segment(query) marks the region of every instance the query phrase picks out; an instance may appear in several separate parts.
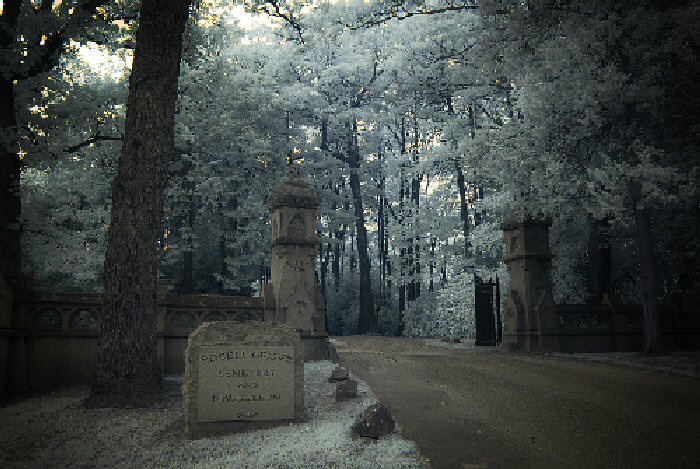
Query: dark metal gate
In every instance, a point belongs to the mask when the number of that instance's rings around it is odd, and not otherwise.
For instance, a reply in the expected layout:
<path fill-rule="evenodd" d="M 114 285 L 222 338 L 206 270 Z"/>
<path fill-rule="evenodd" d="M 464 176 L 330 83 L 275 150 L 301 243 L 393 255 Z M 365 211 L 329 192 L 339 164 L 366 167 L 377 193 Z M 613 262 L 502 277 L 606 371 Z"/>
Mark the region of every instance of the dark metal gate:
<path fill-rule="evenodd" d="M 474 276 L 475 290 L 475 312 L 476 346 L 494 346 L 502 341 L 502 332 L 500 312 L 500 290 L 498 277 L 497 276 L 495 282 L 491 279 L 484 281 L 475 274 Z"/>

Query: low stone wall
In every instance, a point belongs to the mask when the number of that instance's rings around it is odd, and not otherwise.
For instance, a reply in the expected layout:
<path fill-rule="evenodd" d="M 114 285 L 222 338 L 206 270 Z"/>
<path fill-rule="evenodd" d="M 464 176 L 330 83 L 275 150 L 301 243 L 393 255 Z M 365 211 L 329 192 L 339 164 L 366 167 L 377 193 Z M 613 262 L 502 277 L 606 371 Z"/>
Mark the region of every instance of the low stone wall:
<path fill-rule="evenodd" d="M 96 366 L 97 345 L 102 317 L 102 294 L 29 291 L 25 298 L 16 298 L 8 327 L 0 327 L 0 336 L 6 344 L 4 375 L 6 379 L 5 390 L 8 394 L 22 393 L 28 389 L 90 383 Z M 271 295 L 259 297 L 239 297 L 216 295 L 185 295 L 161 294 L 159 299 L 158 326 L 158 351 L 161 368 L 164 373 L 184 373 L 185 351 L 188 335 L 202 323 L 221 320 L 244 321 L 269 321 L 274 311 Z"/>
<path fill-rule="evenodd" d="M 640 351 L 643 347 L 643 305 L 615 305 L 610 303 L 598 305 L 559 305 L 554 303 L 552 292 L 551 271 L 552 256 L 549 244 L 549 229 L 552 220 L 545 218 L 527 218 L 520 221 L 507 221 L 502 224 L 506 245 L 504 261 L 507 265 L 510 279 L 503 316 L 503 349 L 511 351 L 580 352 Z M 698 300 L 700 292 L 687 292 L 682 296 L 669 296 L 659 307 L 662 347 L 669 350 L 700 349 L 700 315 L 698 311 Z"/>
<path fill-rule="evenodd" d="M 641 350 L 643 337 L 643 305 L 622 305 L 618 306 L 598 305 L 557 305 L 559 352 L 631 352 Z M 666 348 L 671 350 L 700 349 L 700 316 L 688 314 L 674 305 L 660 305 L 659 312 L 663 343 Z"/>

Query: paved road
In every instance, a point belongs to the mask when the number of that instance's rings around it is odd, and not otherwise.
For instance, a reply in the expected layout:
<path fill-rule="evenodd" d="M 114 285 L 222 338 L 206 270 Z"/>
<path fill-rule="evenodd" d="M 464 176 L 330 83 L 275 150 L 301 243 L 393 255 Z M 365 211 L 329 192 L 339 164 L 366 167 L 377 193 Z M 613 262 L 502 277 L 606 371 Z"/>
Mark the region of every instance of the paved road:
<path fill-rule="evenodd" d="M 560 468 L 564 469 L 625 468 L 700 468 L 700 379 L 607 364 L 536 354 L 508 354 L 491 349 L 434 347 L 419 340 L 381 337 L 353 336 L 336 338 L 346 345 L 336 346 L 341 362 L 355 375 L 365 381 L 396 418 L 405 436 L 416 442 L 422 454 L 428 458 L 435 469 Z"/>

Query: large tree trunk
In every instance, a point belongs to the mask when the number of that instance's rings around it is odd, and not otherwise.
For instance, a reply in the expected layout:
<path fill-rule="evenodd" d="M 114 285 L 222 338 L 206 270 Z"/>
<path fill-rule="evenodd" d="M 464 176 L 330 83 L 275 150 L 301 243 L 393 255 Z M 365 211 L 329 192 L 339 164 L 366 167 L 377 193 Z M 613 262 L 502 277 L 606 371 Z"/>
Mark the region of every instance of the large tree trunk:
<path fill-rule="evenodd" d="M 360 311 L 358 329 L 359 334 L 376 332 L 377 320 L 374 310 L 371 283 L 367 233 L 365 225 L 364 211 L 360 186 L 359 176 L 356 169 L 350 172 L 350 185 L 353 197 L 354 205 L 357 242 L 357 248 L 359 260 L 360 280 Z"/>
<path fill-rule="evenodd" d="M 606 295 L 610 300 L 612 262 L 611 261 L 611 250 L 608 237 L 608 220 L 599 220 L 589 219 L 590 228 L 588 244 L 587 269 L 587 288 L 588 302 L 592 304 L 600 304 Z"/>
<path fill-rule="evenodd" d="M 105 259 L 105 282 L 102 332 L 98 347 L 96 375 L 88 402 L 90 406 L 148 405 L 158 395 L 160 380 L 156 341 L 156 318 L 157 314 L 156 291 L 158 264 L 157 245 L 162 219 L 163 192 L 166 184 L 168 163 L 172 156 L 175 106 L 182 48 L 182 37 L 191 0 L 142 0 L 127 105 L 124 142 L 116 176 L 112 188 L 112 206 Z"/>
<path fill-rule="evenodd" d="M 640 189 L 636 186 L 633 190 L 633 206 L 638 241 L 640 261 L 640 275 L 643 297 L 643 341 L 642 354 L 654 354 L 662 352 L 658 308 L 658 282 L 655 258 L 654 257 L 649 208 L 639 206 Z"/>
<path fill-rule="evenodd" d="M 429 291 L 431 294 L 434 290 L 434 275 L 436 262 L 435 261 L 435 250 L 437 242 L 437 237 L 431 236 L 430 246 L 430 250 L 429 277 Z"/>
<path fill-rule="evenodd" d="M 326 245 L 324 250 L 324 244 L 321 242 L 319 245 L 319 254 L 320 277 L 321 291 L 324 298 L 327 297 L 326 287 L 327 275 L 329 256 L 330 244 Z"/>
<path fill-rule="evenodd" d="M 11 273 L 19 273 L 21 269 L 20 243 L 21 233 L 19 218 L 21 214 L 20 183 L 20 163 L 17 124 L 16 120 L 13 77 L 0 77 L 0 247 L 0 272 Z M 0 48 L 10 53 L 15 42 L 15 27 L 20 13 L 21 1 L 4 2 L 3 13 L 0 17 Z"/>
<path fill-rule="evenodd" d="M 407 153 L 405 121 L 405 117 L 402 117 L 400 127 L 400 152 L 402 160 L 400 166 L 399 215 L 398 225 L 400 225 L 401 239 L 399 253 L 399 277 L 397 286 L 398 290 L 398 323 L 397 336 L 403 336 L 405 329 L 406 295 L 407 287 L 405 278 L 407 271 L 406 239 L 405 234 L 406 225 L 405 206 L 404 202 L 408 191 L 406 187 L 406 181 L 404 175 L 405 162 L 404 157 Z"/>
<path fill-rule="evenodd" d="M 385 225 L 384 204 L 385 204 L 384 183 L 383 177 L 381 177 L 379 185 L 379 194 L 377 198 L 377 205 L 378 209 L 377 220 L 377 246 L 379 261 L 379 305 L 383 307 L 384 301 L 385 266 L 386 260 L 384 256 Z"/>
<path fill-rule="evenodd" d="M 180 293 L 185 294 L 189 294 L 193 293 L 194 289 L 193 274 L 193 250 L 186 250 L 183 254 L 183 268 L 181 280 Z"/>
<path fill-rule="evenodd" d="M 457 161 L 455 163 L 455 168 L 457 175 L 457 187 L 460 200 L 460 218 L 462 221 L 462 227 L 464 239 L 464 259 L 465 265 L 469 264 L 471 257 L 471 245 L 469 235 L 470 228 L 469 223 L 468 204 L 466 192 L 467 186 L 462 169 Z"/>
<path fill-rule="evenodd" d="M 0 78 L 0 132 L 0 247 L 0 271 L 13 274 L 21 272 L 21 231 L 19 218 L 21 214 L 20 181 L 20 163 L 17 127 L 14 108 L 14 86 L 11 79 Z"/>
<path fill-rule="evenodd" d="M 339 292 L 341 275 L 341 240 L 344 245 L 344 234 L 339 227 L 335 229 L 335 235 L 336 243 L 334 244 L 333 253 L 332 265 L 331 265 L 334 281 L 335 292 Z M 337 206 L 335 200 L 339 199 L 340 189 L 338 182 L 333 182 L 334 190 L 336 196 L 332 204 L 332 211 L 335 213 Z"/>
<path fill-rule="evenodd" d="M 189 230 L 190 236 L 188 239 L 186 249 L 183 254 L 183 267 L 180 288 L 180 293 L 193 293 L 194 289 L 194 280 L 193 271 L 194 267 L 193 263 L 194 245 L 194 241 L 192 235 L 195 225 L 195 213 L 196 208 L 193 191 L 193 188 L 188 188 L 188 204 L 187 223 Z"/>
<path fill-rule="evenodd" d="M 195 183 L 190 177 L 194 166 L 192 162 L 192 149 L 189 144 L 184 150 L 174 152 L 180 159 L 182 165 L 182 169 L 178 176 L 182 181 L 182 189 L 184 193 L 183 207 L 184 213 L 179 219 L 181 242 L 184 245 L 182 270 L 179 285 L 179 293 L 190 294 L 194 292 L 194 277 L 193 273 L 194 265 L 194 233 L 196 212 L 195 193 Z M 181 233 L 187 233 L 187 238 L 183 237 Z"/>
<path fill-rule="evenodd" d="M 407 299 L 410 303 L 416 300 L 420 297 L 421 282 L 420 257 L 420 245 L 421 241 L 420 224 L 420 189 L 422 174 L 415 171 L 419 163 L 419 156 L 418 152 L 419 144 L 419 133 L 417 117 L 417 108 L 414 106 L 413 127 L 413 140 L 411 164 L 413 174 L 410 187 L 410 195 L 411 207 L 409 211 L 410 215 L 410 223 L 412 231 L 412 235 L 409 241 L 408 255 L 409 259 L 409 270 L 410 282 L 408 286 Z"/>
<path fill-rule="evenodd" d="M 377 318 L 374 310 L 373 295 L 371 284 L 371 274 L 368 250 L 368 241 L 365 223 L 364 210 L 359 175 L 360 159 L 359 148 L 357 144 L 357 124 L 353 121 L 350 150 L 351 154 L 350 161 L 350 176 L 349 181 L 354 205 L 357 248 L 360 274 L 360 306 L 358 328 L 358 333 L 362 334 L 369 333 L 377 333 Z"/>
<path fill-rule="evenodd" d="M 332 263 L 332 270 L 334 281 L 335 291 L 338 292 L 339 291 L 340 283 L 341 272 L 340 265 L 341 252 L 340 247 L 340 242 L 338 242 L 334 245 L 334 249 Z M 336 230 L 335 235 L 336 240 L 340 241 L 342 239 L 340 235 L 340 231 Z"/>

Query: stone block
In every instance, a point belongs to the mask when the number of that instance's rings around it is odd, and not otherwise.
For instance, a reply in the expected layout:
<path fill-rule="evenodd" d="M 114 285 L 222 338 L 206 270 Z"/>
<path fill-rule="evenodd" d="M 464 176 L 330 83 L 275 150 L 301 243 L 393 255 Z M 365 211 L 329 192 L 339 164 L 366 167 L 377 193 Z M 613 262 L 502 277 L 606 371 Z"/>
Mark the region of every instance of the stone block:
<path fill-rule="evenodd" d="M 336 382 L 340 381 L 347 380 L 349 376 L 348 371 L 344 368 L 340 366 L 336 366 L 332 372 L 331 376 L 328 379 L 329 382 Z"/>
<path fill-rule="evenodd" d="M 347 379 L 337 383 L 336 387 L 335 396 L 336 402 L 341 401 L 353 399 L 357 397 L 357 380 Z"/>
<path fill-rule="evenodd" d="M 189 337 L 186 352 L 185 364 L 186 370 L 183 391 L 183 401 L 186 423 L 185 435 L 190 438 L 239 432 L 266 428 L 304 419 L 304 362 L 303 349 L 298 332 L 282 323 L 253 321 L 242 323 L 231 321 L 217 321 L 203 323 Z"/>

